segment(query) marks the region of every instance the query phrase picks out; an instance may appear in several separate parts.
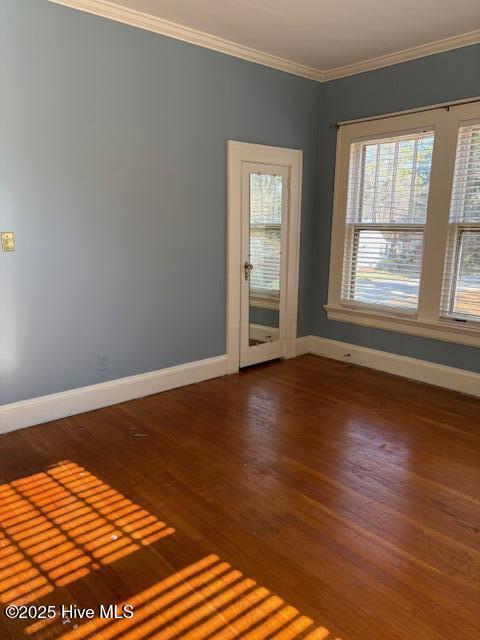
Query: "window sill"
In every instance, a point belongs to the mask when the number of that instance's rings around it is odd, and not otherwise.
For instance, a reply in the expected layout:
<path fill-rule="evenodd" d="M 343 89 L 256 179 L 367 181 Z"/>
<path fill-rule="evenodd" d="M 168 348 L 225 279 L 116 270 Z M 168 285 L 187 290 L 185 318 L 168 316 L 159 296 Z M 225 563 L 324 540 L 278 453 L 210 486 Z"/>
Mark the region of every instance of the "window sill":
<path fill-rule="evenodd" d="M 257 295 L 253 294 L 250 299 L 250 306 L 257 308 L 276 310 L 280 309 L 279 308 L 279 301 L 278 297 Z"/>
<path fill-rule="evenodd" d="M 329 320 L 338 321 L 391 331 L 409 334 L 449 342 L 463 344 L 480 348 L 480 327 L 470 326 L 447 320 L 429 321 L 403 315 L 392 315 L 375 311 L 343 306 L 324 305 Z"/>

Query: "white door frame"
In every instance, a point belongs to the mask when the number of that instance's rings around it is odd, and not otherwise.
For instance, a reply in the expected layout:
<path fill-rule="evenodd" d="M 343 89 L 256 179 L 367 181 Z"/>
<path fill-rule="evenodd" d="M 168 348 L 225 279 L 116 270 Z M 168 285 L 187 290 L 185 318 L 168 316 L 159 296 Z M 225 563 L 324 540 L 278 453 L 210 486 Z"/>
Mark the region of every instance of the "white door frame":
<path fill-rule="evenodd" d="M 290 171 L 287 258 L 287 274 L 284 289 L 286 312 L 285 325 L 284 358 L 293 358 L 296 354 L 298 291 L 300 242 L 301 200 L 302 166 L 303 154 L 301 150 L 281 148 L 229 140 L 227 144 L 228 217 L 227 230 L 227 345 L 228 373 L 238 372 L 240 361 L 240 315 L 241 277 L 243 277 L 243 266 L 241 262 L 242 200 L 242 163 L 253 162 L 277 165 L 290 166 Z"/>

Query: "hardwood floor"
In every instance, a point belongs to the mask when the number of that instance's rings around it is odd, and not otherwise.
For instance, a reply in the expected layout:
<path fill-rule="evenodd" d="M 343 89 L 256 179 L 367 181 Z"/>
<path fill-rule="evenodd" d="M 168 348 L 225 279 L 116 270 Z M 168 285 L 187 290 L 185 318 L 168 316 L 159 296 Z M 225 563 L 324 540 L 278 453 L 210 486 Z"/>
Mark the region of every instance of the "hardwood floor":
<path fill-rule="evenodd" d="M 313 356 L 263 365 L 226 377 L 5 435 L 0 438 L 0 606 L 29 604 L 36 607 L 54 605 L 57 616 L 44 620 L 0 618 L 0 638 L 67 639 L 247 639 L 372 640 L 474 640 L 480 638 L 480 402 L 472 398 Z M 134 618 L 108 619 L 99 617 L 99 604 L 133 604 Z M 80 621 L 70 610 L 59 620 L 61 604 L 94 609 L 94 619 Z"/>

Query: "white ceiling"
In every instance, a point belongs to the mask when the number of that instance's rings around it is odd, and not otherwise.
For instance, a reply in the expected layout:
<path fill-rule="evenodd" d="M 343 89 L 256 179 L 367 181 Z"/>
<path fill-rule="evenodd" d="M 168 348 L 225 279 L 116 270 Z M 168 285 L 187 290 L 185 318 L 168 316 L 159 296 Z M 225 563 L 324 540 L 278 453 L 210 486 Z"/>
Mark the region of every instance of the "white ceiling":
<path fill-rule="evenodd" d="M 397 52 L 406 49 L 475 30 L 480 29 L 480 0 L 115 0 L 114 4 L 130 8 L 229 40 L 239 44 L 317 69 L 326 70 Z"/>

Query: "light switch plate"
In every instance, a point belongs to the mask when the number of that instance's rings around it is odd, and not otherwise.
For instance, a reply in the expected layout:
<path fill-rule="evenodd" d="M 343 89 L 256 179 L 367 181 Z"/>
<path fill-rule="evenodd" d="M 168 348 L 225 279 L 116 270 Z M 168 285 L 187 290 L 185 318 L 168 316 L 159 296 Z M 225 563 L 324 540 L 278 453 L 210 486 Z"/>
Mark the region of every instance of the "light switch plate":
<path fill-rule="evenodd" d="M 1 243 L 3 252 L 10 252 L 15 250 L 14 232 L 1 232 Z"/>

